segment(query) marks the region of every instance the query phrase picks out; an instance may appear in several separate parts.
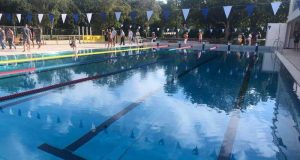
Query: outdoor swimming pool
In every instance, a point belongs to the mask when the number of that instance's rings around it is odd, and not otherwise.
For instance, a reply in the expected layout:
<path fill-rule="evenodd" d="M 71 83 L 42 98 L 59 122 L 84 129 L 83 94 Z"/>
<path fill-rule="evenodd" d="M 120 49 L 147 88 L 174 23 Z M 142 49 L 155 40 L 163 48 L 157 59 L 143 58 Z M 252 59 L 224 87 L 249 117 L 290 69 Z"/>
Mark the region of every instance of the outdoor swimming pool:
<path fill-rule="evenodd" d="M 118 159 L 131 160 L 200 159 L 210 160 L 217 159 L 300 159 L 300 116 L 299 85 L 295 84 L 293 80 L 282 66 L 278 72 L 264 69 L 264 59 L 268 53 L 261 54 L 237 52 L 230 53 L 222 52 L 202 52 L 191 50 L 168 51 L 164 49 L 158 50 L 150 50 L 121 52 L 82 57 L 56 60 L 0 66 L 0 71 L 30 68 L 35 67 L 38 73 L 7 76 L 0 78 L 0 96 L 5 98 L 0 103 L 0 159 L 43 159 L 98 159 L 113 160 Z M 66 84 L 60 87 L 55 84 Z M 27 93 L 22 95 L 15 93 Z"/>

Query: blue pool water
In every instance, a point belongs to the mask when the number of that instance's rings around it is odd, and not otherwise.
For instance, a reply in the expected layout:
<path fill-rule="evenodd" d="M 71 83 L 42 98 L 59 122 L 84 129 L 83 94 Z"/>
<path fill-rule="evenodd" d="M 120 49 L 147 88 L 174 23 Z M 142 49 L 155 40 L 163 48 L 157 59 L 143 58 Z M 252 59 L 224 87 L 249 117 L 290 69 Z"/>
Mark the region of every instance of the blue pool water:
<path fill-rule="evenodd" d="M 300 115 L 299 86 L 293 80 L 284 67 L 280 66 L 278 71 L 272 65 L 268 71 L 265 63 L 269 53 L 259 54 L 249 53 L 201 52 L 190 50 L 185 51 L 151 50 L 145 50 L 83 57 L 76 59 L 66 59 L 0 66 L 1 71 L 35 67 L 41 71 L 33 74 L 17 75 L 0 78 L 0 97 L 10 95 L 96 75 L 103 75 L 114 72 L 113 75 L 101 77 L 95 80 L 90 80 L 43 92 L 0 102 L 0 159 L 48 160 L 63 159 L 72 159 L 113 160 L 117 159 L 132 160 L 155 160 L 176 159 L 180 160 L 249 159 L 287 159 L 291 160 L 300 159 Z"/>

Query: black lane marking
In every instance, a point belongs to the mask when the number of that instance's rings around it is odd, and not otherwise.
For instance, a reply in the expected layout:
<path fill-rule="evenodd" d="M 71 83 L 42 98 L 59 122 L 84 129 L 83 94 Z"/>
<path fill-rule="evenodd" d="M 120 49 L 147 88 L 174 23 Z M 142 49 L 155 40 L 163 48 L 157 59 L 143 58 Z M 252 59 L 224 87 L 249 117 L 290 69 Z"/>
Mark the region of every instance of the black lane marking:
<path fill-rule="evenodd" d="M 120 56 L 107 58 L 103 58 L 91 61 L 81 62 L 76 63 L 63 66 L 59 66 L 50 68 L 50 67 L 47 69 L 43 69 L 37 70 L 33 72 L 26 73 L 22 73 L 8 76 L 0 77 L 0 79 L 7 79 L 9 78 L 22 76 L 32 74 L 41 73 L 50 71 L 59 69 L 68 68 L 74 67 L 77 66 L 87 65 L 95 63 L 100 63 L 108 61 L 114 59 L 119 59 L 124 58 L 137 56 L 142 55 L 146 55 L 149 53 L 140 53 L 142 54 L 137 54 L 124 56 Z"/>
<path fill-rule="evenodd" d="M 38 147 L 40 149 L 48 153 L 64 159 L 68 158 L 68 155 L 75 151 L 97 135 L 101 132 L 107 128 L 116 121 L 118 120 L 137 107 L 141 104 L 148 98 L 158 91 L 160 88 L 156 90 L 155 90 L 141 98 L 137 101 L 129 105 L 125 108 L 102 123 L 99 126 L 98 125 L 94 131 L 90 131 L 63 149 L 59 149 L 50 145 L 45 143 Z M 215 56 L 210 58 L 202 62 L 201 62 L 193 67 L 184 71 L 176 76 L 176 78 L 179 78 L 189 73 L 200 66 L 205 64 L 219 57 L 218 55 Z M 43 146 L 47 146 L 48 147 L 43 147 Z M 52 149 L 55 148 L 55 150 Z"/>
<path fill-rule="evenodd" d="M 158 63 L 158 61 L 153 62 L 140 65 L 135 66 L 130 68 L 120 70 L 104 74 L 100 74 L 93 76 L 88 77 L 70 81 L 57 84 L 44 87 L 27 91 L 22 92 L 14 94 L 1 97 L 0 96 L 0 101 L 5 101 L 9 100 L 26 96 L 43 92 L 48 91 L 54 89 L 60 88 L 62 87 L 71 85 L 97 79 L 110 76 L 113 75 L 128 71 L 135 69 L 141 68 L 146 66 L 151 65 Z"/>
<path fill-rule="evenodd" d="M 43 144 L 38 147 L 39 149 L 56 156 L 57 157 L 59 157 L 66 160 L 86 160 L 83 158 L 78 156 L 73 154 L 73 153 L 66 150 L 62 150 L 55 147 L 51 146 L 47 144 Z"/>
<path fill-rule="evenodd" d="M 254 67 L 256 55 L 250 57 L 250 61 L 247 67 L 247 70 L 245 75 L 237 98 L 235 103 L 234 108 L 238 110 L 232 112 L 232 115 L 229 121 L 224 137 L 221 147 L 218 157 L 218 160 L 230 160 L 231 158 L 233 147 L 233 146 L 237 132 L 238 124 L 239 126 L 240 115 L 246 92 L 247 92 L 249 83 L 251 76 L 252 71 Z"/>

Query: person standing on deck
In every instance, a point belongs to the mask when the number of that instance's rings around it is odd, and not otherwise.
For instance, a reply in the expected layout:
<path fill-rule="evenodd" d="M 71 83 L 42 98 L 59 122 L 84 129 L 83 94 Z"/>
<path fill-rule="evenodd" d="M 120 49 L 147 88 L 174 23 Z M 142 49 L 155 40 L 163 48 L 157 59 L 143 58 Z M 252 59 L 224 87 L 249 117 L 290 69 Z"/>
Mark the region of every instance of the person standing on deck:
<path fill-rule="evenodd" d="M 16 50 L 16 47 L 14 43 L 15 38 L 13 30 L 10 28 L 9 28 L 7 32 L 7 39 L 9 46 L 9 47 L 11 50 L 13 46 Z"/>
<path fill-rule="evenodd" d="M 113 27 L 112 30 L 112 34 L 113 44 L 114 48 L 117 41 L 117 33 L 115 29 Z"/>
<path fill-rule="evenodd" d="M 38 46 L 38 50 L 40 48 L 42 43 L 41 38 L 42 40 L 42 30 L 40 26 L 38 26 L 38 28 L 36 30 L 35 34 L 36 38 L 36 42 Z"/>
<path fill-rule="evenodd" d="M 2 47 L 3 51 L 6 47 L 5 42 L 5 38 L 6 39 L 4 30 L 1 28 L 0 29 L 0 43 Z"/>
<path fill-rule="evenodd" d="M 198 39 L 199 43 L 202 43 L 203 41 L 203 32 L 201 31 L 199 31 L 198 35 Z"/>
<path fill-rule="evenodd" d="M 156 32 L 152 32 L 152 43 L 156 42 L 157 38 L 156 34 L 154 33 Z"/>
<path fill-rule="evenodd" d="M 183 35 L 184 40 L 184 44 L 188 44 L 187 43 L 189 37 L 188 32 L 184 32 L 186 33 Z"/>
<path fill-rule="evenodd" d="M 29 29 L 27 23 L 23 29 L 23 44 L 24 48 L 23 52 L 27 51 L 26 50 L 26 47 L 28 51 L 30 51 L 30 47 L 31 37 L 32 33 L 31 35 L 31 30 Z"/>
<path fill-rule="evenodd" d="M 31 37 L 30 38 L 32 43 L 33 49 L 35 47 L 34 44 L 35 46 L 34 42 L 35 34 L 33 26 L 30 26 L 29 28 L 31 32 L 31 36 L 30 34 Z"/>
<path fill-rule="evenodd" d="M 132 45 L 133 37 L 133 33 L 131 29 L 130 28 L 128 34 L 129 44 Z"/>
<path fill-rule="evenodd" d="M 123 45 L 121 44 L 125 45 L 125 34 L 123 30 L 121 28 L 120 34 L 121 40 L 120 45 Z"/>
<path fill-rule="evenodd" d="M 109 29 L 107 34 L 108 38 L 108 48 L 112 47 L 113 45 L 113 38 L 111 30 Z"/>

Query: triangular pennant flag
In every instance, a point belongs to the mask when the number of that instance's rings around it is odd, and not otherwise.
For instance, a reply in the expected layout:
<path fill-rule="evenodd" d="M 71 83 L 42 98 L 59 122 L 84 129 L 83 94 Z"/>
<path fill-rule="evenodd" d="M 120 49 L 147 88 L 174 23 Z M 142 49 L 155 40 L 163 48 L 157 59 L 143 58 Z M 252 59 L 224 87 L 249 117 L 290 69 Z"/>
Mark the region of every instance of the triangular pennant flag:
<path fill-rule="evenodd" d="M 225 29 L 222 29 L 223 34 L 225 31 Z"/>
<path fill-rule="evenodd" d="M 75 24 L 78 24 L 79 18 L 79 14 L 77 13 L 73 13 L 73 19 Z"/>
<path fill-rule="evenodd" d="M 232 8 L 232 6 L 225 6 L 223 7 L 227 20 L 229 16 Z"/>
<path fill-rule="evenodd" d="M 211 34 L 213 31 L 213 29 L 210 29 Z"/>
<path fill-rule="evenodd" d="M 163 15 L 164 21 L 168 21 L 170 14 L 170 13 L 169 9 L 165 9 L 164 11 L 163 9 Z"/>
<path fill-rule="evenodd" d="M 298 0 L 297 3 L 299 10 L 300 8 L 300 1 Z"/>
<path fill-rule="evenodd" d="M 117 20 L 118 21 L 119 21 L 121 16 L 121 12 L 115 12 L 115 16 Z"/>
<path fill-rule="evenodd" d="M 12 15 L 9 13 L 5 13 L 5 17 L 7 21 L 12 22 Z"/>
<path fill-rule="evenodd" d="M 234 31 L 237 32 L 237 28 L 234 28 Z"/>
<path fill-rule="evenodd" d="M 247 27 L 247 30 L 250 31 L 250 27 Z"/>
<path fill-rule="evenodd" d="M 102 21 L 105 22 L 106 21 L 106 17 L 107 17 L 106 13 L 102 12 L 98 15 L 100 15 Z"/>
<path fill-rule="evenodd" d="M 271 28 L 271 26 L 268 26 L 269 31 Z"/>
<path fill-rule="evenodd" d="M 92 16 L 94 14 L 90 13 L 87 13 L 87 17 L 89 24 L 91 22 Z"/>
<path fill-rule="evenodd" d="M 203 10 L 202 8 L 202 13 L 205 18 L 206 19 L 207 19 L 209 11 L 209 9 L 208 8 L 204 8 Z"/>
<path fill-rule="evenodd" d="M 252 4 L 248 4 L 246 7 L 247 12 L 248 16 L 252 16 L 254 9 L 255 6 Z"/>
<path fill-rule="evenodd" d="M 32 14 L 27 14 L 26 19 L 28 23 L 31 23 L 32 21 Z"/>
<path fill-rule="evenodd" d="M 4 14 L 0 13 L 0 22 L 2 18 L 2 15 Z"/>
<path fill-rule="evenodd" d="M 273 12 L 275 16 L 277 12 L 282 3 L 283 2 L 272 2 L 271 4 L 273 11 Z"/>
<path fill-rule="evenodd" d="M 177 29 L 178 32 L 180 32 L 180 29 Z"/>
<path fill-rule="evenodd" d="M 225 6 L 223 7 L 227 20 L 229 16 L 232 8 L 232 6 Z"/>
<path fill-rule="evenodd" d="M 261 26 L 261 30 L 264 30 L 264 26 Z"/>
<path fill-rule="evenodd" d="M 49 14 L 49 19 L 52 24 L 54 21 L 54 15 L 53 14 Z"/>
<path fill-rule="evenodd" d="M 190 11 L 190 9 L 182 9 L 183 14 L 184 18 L 185 22 L 186 21 Z"/>
<path fill-rule="evenodd" d="M 129 12 L 131 13 L 129 14 L 131 18 L 132 21 L 136 21 L 135 20 L 137 16 L 137 12 L 135 11 L 131 11 L 133 12 Z"/>
<path fill-rule="evenodd" d="M 21 14 L 16 14 L 16 16 L 18 20 L 19 23 L 21 23 Z"/>
<path fill-rule="evenodd" d="M 38 19 L 40 24 L 41 23 L 43 18 L 43 14 L 38 14 Z"/>
<path fill-rule="evenodd" d="M 151 19 L 153 12 L 154 11 L 150 10 L 146 12 L 147 14 L 147 20 L 149 21 Z"/>
<path fill-rule="evenodd" d="M 61 14 L 62 20 L 64 24 L 67 16 L 67 15 L 68 14 Z"/>

